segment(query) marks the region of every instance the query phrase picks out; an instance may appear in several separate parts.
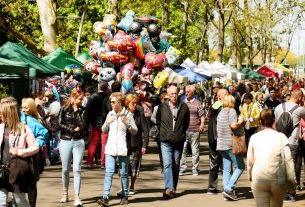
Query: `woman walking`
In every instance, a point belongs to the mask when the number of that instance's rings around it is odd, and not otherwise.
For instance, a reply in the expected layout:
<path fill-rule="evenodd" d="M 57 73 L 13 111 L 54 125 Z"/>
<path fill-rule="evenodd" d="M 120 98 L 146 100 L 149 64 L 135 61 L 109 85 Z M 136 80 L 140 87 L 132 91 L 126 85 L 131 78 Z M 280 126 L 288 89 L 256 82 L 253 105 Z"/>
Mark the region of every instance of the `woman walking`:
<path fill-rule="evenodd" d="M 22 123 L 20 121 L 18 105 L 16 100 L 12 96 L 7 98 L 3 98 L 0 103 L 0 118 L 1 122 L 0 127 L 1 165 L 7 165 L 13 156 L 19 156 L 24 158 L 29 157 L 35 154 L 39 151 L 39 146 L 30 128 Z M 13 194 L 14 200 L 17 206 L 31 207 L 25 197 L 25 193 L 28 192 L 30 186 L 32 186 L 35 182 L 32 176 L 27 179 L 24 179 L 22 184 L 14 184 L 11 186 L 8 181 L 4 185 L 0 186 L 0 206 L 7 206 L 8 194 L 9 190 L 13 190 Z"/>
<path fill-rule="evenodd" d="M 129 133 L 127 133 L 128 138 L 130 135 L 130 146 L 128 150 L 129 150 L 130 160 L 130 165 L 129 169 L 130 169 L 131 182 L 129 191 L 129 195 L 132 195 L 136 193 L 135 190 L 135 184 L 136 180 L 139 175 L 141 163 L 142 156 L 146 153 L 148 146 L 149 137 L 148 133 L 148 129 L 146 119 L 144 113 L 143 108 L 139 106 L 137 106 L 138 98 L 135 94 L 128 94 L 125 99 L 125 105 L 130 112 L 134 114 L 133 115 L 136 125 L 138 129 L 136 135 L 132 135 Z"/>
<path fill-rule="evenodd" d="M 118 159 L 120 172 L 122 183 L 122 198 L 120 203 L 121 205 L 128 204 L 128 169 L 129 161 L 127 145 L 127 129 L 131 135 L 136 135 L 138 130 L 133 117 L 133 114 L 123 107 L 123 96 L 120 92 L 116 92 L 110 95 L 110 102 L 113 110 L 108 113 L 105 123 L 103 124 L 102 131 L 104 132 L 108 132 L 108 140 L 105 149 L 106 164 L 104 184 L 104 190 L 103 197 L 98 200 L 98 204 L 102 205 L 105 207 L 109 207 L 109 199 L 110 191 L 112 183 L 112 178 L 115 171 L 115 167 L 116 159 Z"/>
<path fill-rule="evenodd" d="M 260 115 L 260 121 L 262 126 L 261 131 L 252 136 L 249 145 L 247 156 L 247 163 L 248 179 L 251 183 L 251 187 L 256 203 L 256 207 L 281 207 L 286 193 L 288 189 L 288 186 L 278 181 L 286 177 L 286 171 L 281 172 L 280 164 L 283 158 L 287 163 L 292 172 L 294 172 L 294 166 L 287 138 L 284 134 L 280 133 L 273 129 L 273 126 L 275 119 L 271 109 L 264 109 Z M 283 153 L 284 159 L 282 156 Z"/>
<path fill-rule="evenodd" d="M 29 126 L 33 133 L 35 138 L 37 141 L 39 145 L 39 149 L 40 149 L 36 156 L 33 156 L 32 158 L 34 166 L 36 182 L 29 188 L 28 197 L 31 207 L 35 207 L 36 206 L 37 196 L 37 182 L 39 179 L 39 175 L 43 172 L 45 163 L 45 159 L 43 155 L 42 150 L 43 146 L 47 143 L 48 137 L 49 136 L 48 131 L 41 123 L 42 121 L 37 109 L 34 99 L 30 98 L 23 98 L 22 101 L 22 110 L 20 113 L 21 118 L 21 122 Z"/>
<path fill-rule="evenodd" d="M 81 107 L 83 102 L 84 94 L 78 91 L 74 90 L 71 94 L 69 98 L 61 110 L 58 117 L 58 127 L 61 132 L 61 140 L 59 149 L 62 165 L 62 175 L 63 193 L 62 197 L 60 201 L 62 203 L 68 202 L 69 176 L 70 169 L 72 157 L 73 157 L 73 163 L 74 185 L 74 206 L 82 206 L 81 200 L 79 196 L 80 192 L 81 180 L 81 164 L 85 147 L 84 138 L 84 130 L 83 112 Z"/>
<path fill-rule="evenodd" d="M 236 201 L 238 200 L 234 190 L 237 182 L 242 173 L 245 168 L 244 160 L 243 159 L 243 155 L 236 155 L 232 153 L 232 133 L 237 136 L 244 136 L 244 131 L 241 125 L 243 122 L 243 117 L 237 118 L 237 114 L 234 108 L 235 104 L 234 96 L 230 95 L 225 95 L 223 102 L 223 109 L 219 113 L 217 119 L 217 136 L 218 134 L 217 143 L 217 150 L 221 153 L 223 160 L 223 194 L 225 199 Z M 231 174 L 232 170 L 232 164 L 234 168 L 233 174 Z"/>

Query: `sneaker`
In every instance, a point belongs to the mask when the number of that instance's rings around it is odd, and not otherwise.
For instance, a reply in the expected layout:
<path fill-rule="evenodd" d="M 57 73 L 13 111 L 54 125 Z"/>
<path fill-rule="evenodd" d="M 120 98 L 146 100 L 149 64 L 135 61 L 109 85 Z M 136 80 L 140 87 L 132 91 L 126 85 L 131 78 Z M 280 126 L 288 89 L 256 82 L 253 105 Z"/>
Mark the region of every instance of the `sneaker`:
<path fill-rule="evenodd" d="M 198 170 L 192 170 L 193 177 L 194 176 L 198 176 L 199 174 Z"/>
<path fill-rule="evenodd" d="M 218 195 L 219 191 L 220 190 L 215 189 L 213 190 L 208 190 L 207 193 L 209 195 Z"/>
<path fill-rule="evenodd" d="M 93 169 L 93 165 L 91 165 L 87 164 L 86 168 L 89 169 Z"/>
<path fill-rule="evenodd" d="M 74 204 L 75 207 L 82 207 L 82 203 L 80 199 L 75 199 L 73 204 Z"/>
<path fill-rule="evenodd" d="M 104 207 L 109 207 L 109 199 L 107 198 L 101 197 L 103 198 L 100 198 L 97 202 L 98 204 L 103 206 Z"/>
<path fill-rule="evenodd" d="M 183 176 L 185 171 L 184 170 L 180 170 L 179 172 L 179 176 Z"/>
<path fill-rule="evenodd" d="M 120 190 L 117 194 L 118 197 L 122 197 L 122 190 Z"/>
<path fill-rule="evenodd" d="M 128 195 L 135 195 L 136 193 L 137 192 L 133 189 L 130 189 L 128 193 Z"/>
<path fill-rule="evenodd" d="M 296 201 L 294 196 L 293 196 L 290 194 L 286 194 L 284 201 L 285 202 L 295 202 Z"/>
<path fill-rule="evenodd" d="M 237 201 L 238 199 L 234 192 L 232 191 L 233 192 L 223 191 L 223 193 L 224 197 L 228 199 L 233 201 Z"/>
<path fill-rule="evenodd" d="M 302 191 L 302 187 L 299 185 L 297 185 L 296 188 L 296 190 L 301 191 Z"/>
<path fill-rule="evenodd" d="M 167 189 L 163 194 L 163 197 L 166 199 L 172 199 L 174 196 L 174 192 L 171 190 Z"/>
<path fill-rule="evenodd" d="M 124 205 L 128 204 L 128 196 L 125 196 L 121 199 L 120 204 L 120 205 Z"/>
<path fill-rule="evenodd" d="M 228 197 L 227 199 L 225 195 L 223 195 L 222 199 L 226 201 L 228 201 Z"/>

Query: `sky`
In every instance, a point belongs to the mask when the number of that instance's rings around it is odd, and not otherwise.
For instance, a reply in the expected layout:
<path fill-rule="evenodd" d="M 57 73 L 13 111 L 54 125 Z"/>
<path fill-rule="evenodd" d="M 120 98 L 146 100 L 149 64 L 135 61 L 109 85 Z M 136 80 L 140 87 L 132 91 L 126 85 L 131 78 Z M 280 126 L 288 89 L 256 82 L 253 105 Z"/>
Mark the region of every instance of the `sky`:
<path fill-rule="evenodd" d="M 303 55 L 305 52 L 305 30 L 301 30 L 303 31 L 299 31 L 294 35 L 291 46 L 291 50 L 297 55 L 300 54 L 298 55 Z"/>

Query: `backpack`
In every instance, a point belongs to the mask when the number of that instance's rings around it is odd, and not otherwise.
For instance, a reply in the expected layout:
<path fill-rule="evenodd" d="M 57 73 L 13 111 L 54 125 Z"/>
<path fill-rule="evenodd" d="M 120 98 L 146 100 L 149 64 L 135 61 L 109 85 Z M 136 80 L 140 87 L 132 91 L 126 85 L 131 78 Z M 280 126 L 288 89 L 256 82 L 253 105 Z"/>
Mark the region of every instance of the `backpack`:
<path fill-rule="evenodd" d="M 286 108 L 285 103 L 282 103 L 283 112 L 281 114 L 276 124 L 276 127 L 277 131 L 284 133 L 287 137 L 289 137 L 298 124 L 296 125 L 293 124 L 293 119 L 292 114 L 299 106 L 297 105 L 293 107 L 290 111 L 286 111 Z"/>

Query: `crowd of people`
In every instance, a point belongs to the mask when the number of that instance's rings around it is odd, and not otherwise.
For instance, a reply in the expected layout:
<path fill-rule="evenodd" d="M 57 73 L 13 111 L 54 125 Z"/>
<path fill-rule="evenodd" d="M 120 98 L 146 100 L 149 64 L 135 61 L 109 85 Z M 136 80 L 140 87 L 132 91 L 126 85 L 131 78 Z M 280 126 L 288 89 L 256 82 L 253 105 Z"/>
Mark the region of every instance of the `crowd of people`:
<path fill-rule="evenodd" d="M 118 170 L 122 187 L 118 195 L 121 199 L 120 205 L 128 204 L 128 196 L 136 193 L 135 183 L 140 172 L 142 156 L 148 152 L 149 139 L 154 139 L 157 143 L 161 169 L 164 179 L 163 198 L 173 199 L 177 190 L 179 177 L 184 175 L 187 169 L 187 158 L 190 153 L 192 160 L 191 172 L 194 177 L 200 175 L 200 134 L 207 130 L 208 137 L 210 168 L 206 194 L 213 195 L 222 192 L 224 200 L 236 201 L 239 199 L 235 192 L 238 180 L 247 166 L 248 177 L 257 206 L 282 206 L 283 200 L 295 201 L 296 190 L 301 190 L 301 175 L 302 161 L 305 157 L 305 107 L 304 103 L 305 92 L 303 82 L 288 79 L 268 79 L 264 81 L 243 81 L 230 83 L 229 85 L 217 83 L 210 85 L 203 90 L 200 84 L 191 84 L 179 87 L 174 83 L 161 90 L 158 96 L 141 98 L 135 93 L 122 94 L 120 82 L 114 82 L 109 89 L 107 82 L 99 81 L 96 92 L 79 87 L 75 88 L 70 94 L 57 101 L 50 93 L 46 94 L 40 93 L 32 98 L 23 98 L 21 108 L 13 97 L 3 98 L 0 102 L 0 120 L 1 168 L 7 165 L 14 156 L 28 158 L 34 169 L 31 176 L 24 182 L 12 183 L 9 178 L 4 184 L 0 178 L 0 205 L 6 206 L 8 192 L 12 192 L 16 206 L 36 206 L 37 194 L 37 182 L 50 156 L 50 139 L 55 134 L 59 136 L 59 151 L 62 168 L 62 194 L 59 203 L 69 202 L 69 174 L 72 161 L 73 165 L 74 206 L 82 206 L 80 194 L 82 161 L 86 146 L 85 142 L 88 136 L 88 156 L 85 164 L 88 170 L 93 169 L 100 158 L 100 168 L 105 169 L 104 188 L 101 198 L 96 203 L 106 207 L 110 205 L 110 192 L 113 176 Z M 246 154 L 236 154 L 232 148 L 232 136 L 243 137 L 248 150 Z M 219 187 L 218 178 L 221 168 L 223 173 L 221 190 Z M 290 115 L 292 127 L 282 121 L 284 116 L 288 121 Z M 288 181 L 289 176 L 295 178 L 296 187 Z M 290 170 L 286 169 L 283 165 L 288 166 Z M 284 182 L 282 177 L 288 178 Z M 28 193 L 28 199 L 24 196 Z"/>

